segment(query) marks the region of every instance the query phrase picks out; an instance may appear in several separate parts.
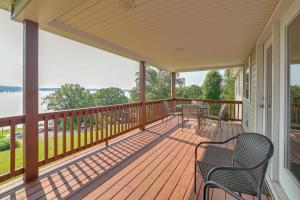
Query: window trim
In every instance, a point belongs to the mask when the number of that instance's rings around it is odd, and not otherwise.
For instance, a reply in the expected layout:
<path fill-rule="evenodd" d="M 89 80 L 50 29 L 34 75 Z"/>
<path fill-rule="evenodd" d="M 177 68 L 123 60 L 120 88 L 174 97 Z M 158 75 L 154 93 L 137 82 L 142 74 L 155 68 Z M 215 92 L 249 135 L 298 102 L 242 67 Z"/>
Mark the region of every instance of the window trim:
<path fill-rule="evenodd" d="M 244 66 L 244 70 L 243 68 L 244 74 L 243 72 L 244 76 L 243 81 L 244 93 L 243 95 L 244 99 L 248 101 L 249 103 L 251 100 L 251 63 L 250 56 L 248 57 L 248 61 Z M 248 96 L 247 98 L 246 92 L 246 88 L 248 85 Z M 248 83 L 249 84 L 246 84 L 247 78 L 246 80 L 247 75 L 249 76 Z"/>
<path fill-rule="evenodd" d="M 289 28 L 290 26 L 294 21 L 297 17 L 300 17 L 300 9 L 290 20 L 285 26 L 284 29 L 285 35 L 284 39 L 285 43 L 285 77 L 286 80 L 284 84 L 285 84 L 285 93 L 286 95 L 284 105 L 286 118 L 284 130 L 284 155 L 283 162 L 284 160 L 283 166 L 285 171 L 290 177 L 295 185 L 299 188 L 300 186 L 300 181 L 294 174 L 290 168 L 289 157 L 290 157 L 289 153 L 290 151 L 291 145 L 289 137 L 290 137 L 291 125 L 291 114 L 290 105 L 291 101 L 290 96 L 290 86 L 291 80 L 290 76 L 291 70 L 291 63 L 289 58 L 290 54 L 290 49 L 289 45 L 290 43 Z"/>

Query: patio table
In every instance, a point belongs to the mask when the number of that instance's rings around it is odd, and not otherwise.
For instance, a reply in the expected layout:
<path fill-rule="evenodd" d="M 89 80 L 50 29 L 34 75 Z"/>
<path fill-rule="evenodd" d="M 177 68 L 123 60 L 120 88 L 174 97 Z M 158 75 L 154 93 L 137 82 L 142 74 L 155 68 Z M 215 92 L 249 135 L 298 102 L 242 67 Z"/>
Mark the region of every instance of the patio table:
<path fill-rule="evenodd" d="M 179 104 L 177 105 L 176 106 L 177 109 L 181 109 L 182 117 L 182 126 L 183 128 L 184 120 L 183 107 L 193 108 L 197 110 L 198 122 L 198 127 L 200 130 L 204 130 L 203 129 L 205 125 L 205 119 L 204 110 L 206 110 L 210 108 L 206 105 L 194 104 Z"/>

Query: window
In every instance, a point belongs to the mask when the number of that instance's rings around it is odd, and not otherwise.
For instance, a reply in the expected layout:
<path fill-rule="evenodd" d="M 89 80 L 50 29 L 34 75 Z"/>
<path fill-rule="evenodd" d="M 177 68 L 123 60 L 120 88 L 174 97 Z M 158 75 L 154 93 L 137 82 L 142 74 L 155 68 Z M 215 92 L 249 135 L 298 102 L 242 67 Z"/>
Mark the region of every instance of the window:
<path fill-rule="evenodd" d="M 245 66 L 244 69 L 244 97 L 249 100 L 250 100 L 250 86 L 251 78 L 250 71 L 251 73 L 250 66 L 250 59 L 249 57 L 248 62 Z"/>
<path fill-rule="evenodd" d="M 298 15 L 288 27 L 287 31 L 288 37 L 288 42 L 287 40 L 288 48 L 288 54 L 287 52 L 288 60 L 288 82 L 287 86 L 288 94 L 288 99 L 289 99 L 287 107 L 289 119 L 289 122 L 287 138 L 287 153 L 286 166 L 296 179 L 300 182 L 300 36 L 300 15 Z"/>

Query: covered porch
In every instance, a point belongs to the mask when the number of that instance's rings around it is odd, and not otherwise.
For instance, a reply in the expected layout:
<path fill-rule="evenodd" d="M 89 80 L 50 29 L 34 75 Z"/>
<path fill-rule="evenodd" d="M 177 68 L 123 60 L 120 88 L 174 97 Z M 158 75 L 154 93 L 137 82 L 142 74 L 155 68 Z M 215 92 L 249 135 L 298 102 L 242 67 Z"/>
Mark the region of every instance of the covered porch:
<path fill-rule="evenodd" d="M 168 2 L 164 1 L 122 0 L 115 4 L 110 1 L 57 0 L 49 1 L 30 0 L 10 1 L 1 1 L 0 8 L 11 11 L 13 20 L 24 23 L 24 85 L 24 115 L 0 118 L 0 127 L 8 127 L 11 133 L 10 140 L 11 149 L 9 170 L 0 176 L 0 183 L 22 175 L 24 180 L 17 179 L 1 187 L 0 198 L 7 199 L 177 199 L 202 199 L 204 182 L 199 174 L 197 192 L 193 193 L 194 161 L 195 145 L 202 141 L 222 141 L 244 131 L 241 124 L 243 117 L 243 101 L 231 101 L 201 99 L 212 108 L 218 108 L 222 104 L 227 104 L 227 119 L 222 130 L 218 128 L 216 122 L 209 119 L 204 129 L 200 133 L 196 131 L 194 122 L 189 122 L 182 130 L 175 118 L 168 122 L 160 121 L 168 117 L 163 107 L 163 101 L 167 101 L 171 104 L 191 103 L 192 99 L 176 99 L 176 72 L 219 69 L 224 68 L 243 67 L 258 37 L 277 5 L 277 0 L 254 1 L 248 0 L 244 2 L 233 0 L 229 3 L 224 1 L 194 1 L 190 4 L 185 1 Z M 126 104 L 43 113 L 38 113 L 38 51 L 38 33 L 40 29 L 132 59 L 139 62 L 139 102 Z M 170 99 L 153 101 L 145 100 L 145 69 L 148 64 L 171 72 L 171 90 Z M 24 160 L 20 167 L 16 163 L 16 127 L 20 125 L 24 126 Z M 233 199 L 220 190 L 212 189 L 212 200 Z M 40 136 L 44 141 L 42 151 L 38 151 Z M 205 153 L 204 149 L 199 150 L 199 160 Z M 235 144 L 221 146 L 232 149 Z M 255 199 L 255 197 L 243 195 L 245 199 Z M 42 134 L 39 133 L 39 124 L 42 128 Z M 83 124 L 74 122 L 83 120 Z M 263 196 L 264 200 L 272 197 Z"/>

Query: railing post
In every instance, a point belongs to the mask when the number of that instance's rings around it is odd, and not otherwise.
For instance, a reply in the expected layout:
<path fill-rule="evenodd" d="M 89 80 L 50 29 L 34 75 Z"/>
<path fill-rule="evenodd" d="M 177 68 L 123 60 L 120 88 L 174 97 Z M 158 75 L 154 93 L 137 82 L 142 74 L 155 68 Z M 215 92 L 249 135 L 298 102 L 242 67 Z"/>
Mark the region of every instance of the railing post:
<path fill-rule="evenodd" d="M 25 20 L 23 23 L 23 111 L 25 116 L 24 133 L 24 163 L 25 173 L 24 178 L 25 182 L 32 181 L 38 177 L 38 24 L 29 20 Z"/>
<path fill-rule="evenodd" d="M 146 113 L 145 96 L 145 74 L 146 72 L 145 61 L 140 61 L 139 79 L 139 99 L 141 103 L 140 118 L 140 128 L 141 130 L 145 130 L 146 117 Z"/>
<path fill-rule="evenodd" d="M 171 72 L 171 99 L 175 99 L 176 97 L 176 72 Z"/>
<path fill-rule="evenodd" d="M 175 103 L 176 95 L 176 72 L 171 72 L 171 92 L 172 106 L 173 110 L 175 108 L 175 104 L 177 103 Z"/>

